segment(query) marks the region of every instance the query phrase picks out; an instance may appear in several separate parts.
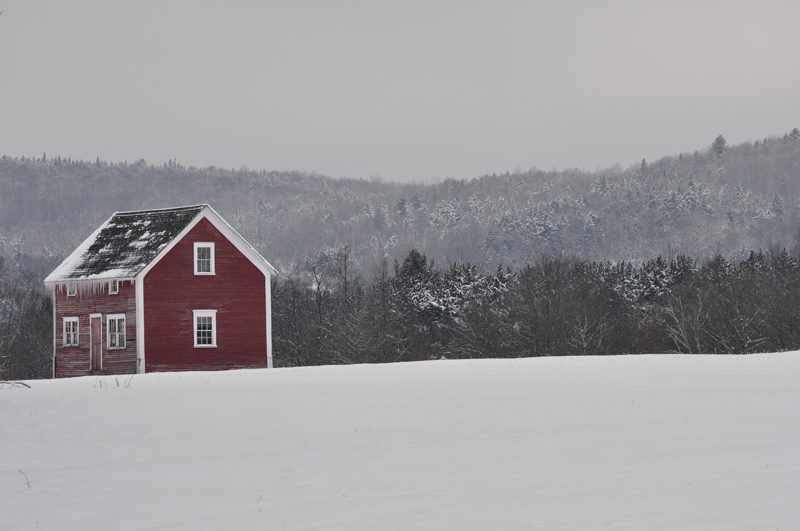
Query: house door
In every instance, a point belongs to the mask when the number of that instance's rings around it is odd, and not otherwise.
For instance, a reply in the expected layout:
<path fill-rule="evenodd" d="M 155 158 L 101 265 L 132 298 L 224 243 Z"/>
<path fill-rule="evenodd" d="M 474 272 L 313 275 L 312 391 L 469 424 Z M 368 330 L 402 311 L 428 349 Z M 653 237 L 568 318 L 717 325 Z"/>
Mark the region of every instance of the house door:
<path fill-rule="evenodd" d="M 102 370 L 102 317 L 98 316 L 90 316 L 90 346 L 91 368 L 92 371 L 98 371 Z"/>

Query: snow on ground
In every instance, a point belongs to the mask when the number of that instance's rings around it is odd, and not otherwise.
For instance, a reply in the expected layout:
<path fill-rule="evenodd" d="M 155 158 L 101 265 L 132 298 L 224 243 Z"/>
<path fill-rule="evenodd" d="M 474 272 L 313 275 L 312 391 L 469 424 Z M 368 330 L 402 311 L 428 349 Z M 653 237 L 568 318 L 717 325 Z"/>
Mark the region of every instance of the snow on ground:
<path fill-rule="evenodd" d="M 693 356 L 677 355 L 426 362 L 404 364 L 147 375 L 29 382 L 32 388 L 0 388 L 0 526 L 4 529 L 315 529 L 338 530 L 426 529 L 483 530 L 536 529 L 681 529 L 798 529 L 800 517 L 800 352 L 744 356 Z"/>

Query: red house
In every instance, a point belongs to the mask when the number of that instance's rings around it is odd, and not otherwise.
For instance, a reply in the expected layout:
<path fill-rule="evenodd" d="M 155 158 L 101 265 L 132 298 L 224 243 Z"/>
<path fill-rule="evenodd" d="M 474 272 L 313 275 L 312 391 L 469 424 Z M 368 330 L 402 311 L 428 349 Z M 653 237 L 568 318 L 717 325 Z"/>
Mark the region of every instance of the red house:
<path fill-rule="evenodd" d="M 96 230 L 61 264 L 44 281 L 53 293 L 54 321 L 54 378 L 95 374 L 128 374 L 150 372 L 272 367 L 271 306 L 271 276 L 278 272 L 207 204 L 177 208 L 116 213 Z"/>

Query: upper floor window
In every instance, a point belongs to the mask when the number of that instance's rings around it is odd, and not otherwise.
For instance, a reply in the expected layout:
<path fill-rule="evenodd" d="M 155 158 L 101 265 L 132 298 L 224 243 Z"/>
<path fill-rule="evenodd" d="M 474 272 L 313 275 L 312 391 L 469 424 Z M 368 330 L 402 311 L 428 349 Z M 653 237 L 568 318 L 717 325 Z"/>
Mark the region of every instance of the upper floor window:
<path fill-rule="evenodd" d="M 213 242 L 194 242 L 194 275 L 215 275 L 215 248 Z"/>
<path fill-rule="evenodd" d="M 125 314 L 112 314 L 107 316 L 107 349 L 123 349 L 126 347 L 125 320 Z"/>
<path fill-rule="evenodd" d="M 76 296 L 77 292 L 77 286 L 75 282 L 67 282 L 67 296 Z"/>
<path fill-rule="evenodd" d="M 79 317 L 63 317 L 63 346 L 78 346 L 79 342 L 78 329 Z"/>
<path fill-rule="evenodd" d="M 119 292 L 119 284 L 117 279 L 113 279 L 109 281 L 108 286 L 108 290 L 109 294 L 118 294 Z"/>

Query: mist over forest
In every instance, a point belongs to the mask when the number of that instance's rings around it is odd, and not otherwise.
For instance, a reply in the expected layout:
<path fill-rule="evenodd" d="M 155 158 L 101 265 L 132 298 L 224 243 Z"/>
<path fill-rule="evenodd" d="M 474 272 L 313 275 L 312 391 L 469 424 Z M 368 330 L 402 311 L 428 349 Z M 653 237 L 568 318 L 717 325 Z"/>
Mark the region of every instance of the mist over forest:
<path fill-rule="evenodd" d="M 769 244 L 793 246 L 800 223 L 800 131 L 796 129 L 786 134 L 728 147 L 722 136 L 694 152 L 666 156 L 657 160 L 587 172 L 571 169 L 547 171 L 536 169 L 481 176 L 473 179 L 408 184 L 367 180 L 338 179 L 300 172 L 186 167 L 174 159 L 162 165 L 134 162 L 78 161 L 58 155 L 35 158 L 3 156 L 0 160 L 0 257 L 24 262 L 38 273 L 48 272 L 114 212 L 209 203 L 280 271 L 286 271 L 312 257 L 347 245 L 356 265 L 367 271 L 383 258 L 402 259 L 413 247 L 440 265 L 466 261 L 490 272 L 500 265 L 518 268 L 543 255 L 558 253 L 591 260 L 640 263 L 656 257 L 683 254 L 699 260 L 718 254 L 735 261 Z"/>

